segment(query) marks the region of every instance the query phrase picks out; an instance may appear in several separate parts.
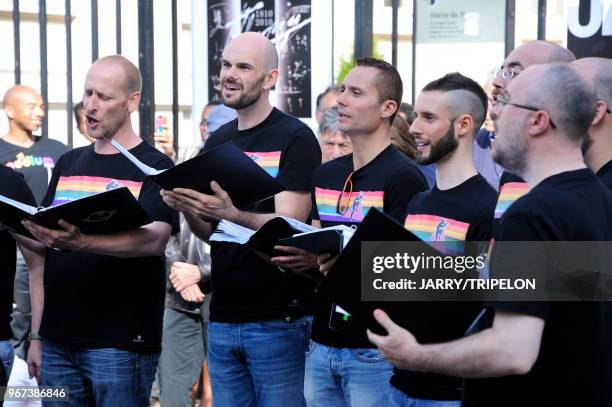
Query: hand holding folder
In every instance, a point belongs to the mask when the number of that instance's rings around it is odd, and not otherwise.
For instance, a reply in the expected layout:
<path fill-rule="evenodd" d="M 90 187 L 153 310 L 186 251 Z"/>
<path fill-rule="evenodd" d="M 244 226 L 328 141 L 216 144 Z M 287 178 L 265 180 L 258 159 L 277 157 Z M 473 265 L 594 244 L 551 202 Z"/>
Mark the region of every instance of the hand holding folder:
<path fill-rule="evenodd" d="M 211 181 L 216 181 L 223 190 L 227 192 L 233 203 L 239 209 L 271 197 L 280 192 L 284 191 L 284 187 L 274 178 L 231 142 L 216 147 L 166 170 L 157 170 L 146 165 L 136 158 L 126 149 L 114 140 L 106 140 L 111 144 L 122 154 L 163 189 L 170 190 L 177 188 L 191 189 L 209 195 L 214 194 L 210 186 Z"/>
<path fill-rule="evenodd" d="M 33 238 L 32 234 L 21 224 L 22 220 L 30 220 L 44 227 L 57 230 L 62 228 L 57 224 L 60 219 L 78 227 L 85 234 L 109 234 L 133 229 L 152 222 L 150 218 L 134 197 L 127 187 L 122 187 L 58 205 L 46 208 L 31 206 L 0 195 L 0 224 L 12 232 Z"/>
<path fill-rule="evenodd" d="M 340 253 L 346 246 L 356 230 L 345 225 L 340 225 L 296 234 L 291 237 L 280 239 L 279 241 L 282 245 L 295 247 L 317 255 L 328 253 L 334 256 Z"/>

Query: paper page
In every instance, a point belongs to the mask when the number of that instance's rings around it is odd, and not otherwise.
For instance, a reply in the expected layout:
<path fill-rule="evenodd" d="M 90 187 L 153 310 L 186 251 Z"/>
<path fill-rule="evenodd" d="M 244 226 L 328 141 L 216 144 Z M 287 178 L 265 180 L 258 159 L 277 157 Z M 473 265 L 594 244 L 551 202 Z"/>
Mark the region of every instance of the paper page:
<path fill-rule="evenodd" d="M 144 174 L 148 176 L 157 175 L 163 172 L 165 170 L 158 170 L 154 168 L 148 166 L 140 161 L 125 148 L 120 144 L 114 140 L 109 140 L 105 138 L 105 140 L 115 147 L 118 151 L 140 169 Z"/>
<path fill-rule="evenodd" d="M 9 198 L 2 195 L 0 195 L 0 201 L 22 210 L 30 214 L 30 215 L 34 215 L 38 212 L 38 208 L 19 202 Z"/>
<path fill-rule="evenodd" d="M 226 220 L 221 220 L 218 225 L 216 229 L 209 239 L 211 241 L 219 241 L 242 244 L 245 244 L 255 232 L 252 230 Z"/>
<path fill-rule="evenodd" d="M 320 230 L 320 229 L 304 223 L 288 217 L 282 216 L 280 217 L 286 221 L 287 221 L 292 228 L 301 232 L 310 232 Z"/>

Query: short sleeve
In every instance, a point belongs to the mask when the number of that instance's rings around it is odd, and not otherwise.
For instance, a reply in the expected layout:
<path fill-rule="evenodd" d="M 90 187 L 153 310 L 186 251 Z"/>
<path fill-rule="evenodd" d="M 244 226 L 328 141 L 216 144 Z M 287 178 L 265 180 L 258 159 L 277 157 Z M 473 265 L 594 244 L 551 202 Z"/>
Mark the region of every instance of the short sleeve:
<path fill-rule="evenodd" d="M 287 147 L 283 154 L 277 179 L 288 191 L 310 191 L 312 186 L 312 178 L 314 171 L 321 163 L 321 152 L 319 144 L 311 130 L 307 126 L 299 129 L 293 139 Z"/>
<path fill-rule="evenodd" d="M 177 212 L 167 206 L 160 196 L 160 187 L 148 178 L 147 178 L 142 187 L 138 200 L 140 204 L 152 220 L 168 223 L 172 228 L 172 234 L 178 233 L 179 229 L 179 217 Z"/>
<path fill-rule="evenodd" d="M 385 191 L 384 204 L 385 208 L 384 212 L 400 223 L 404 223 L 407 205 L 418 193 L 427 191 L 428 185 L 424 177 L 418 168 L 411 165 L 405 165 L 391 180 Z"/>

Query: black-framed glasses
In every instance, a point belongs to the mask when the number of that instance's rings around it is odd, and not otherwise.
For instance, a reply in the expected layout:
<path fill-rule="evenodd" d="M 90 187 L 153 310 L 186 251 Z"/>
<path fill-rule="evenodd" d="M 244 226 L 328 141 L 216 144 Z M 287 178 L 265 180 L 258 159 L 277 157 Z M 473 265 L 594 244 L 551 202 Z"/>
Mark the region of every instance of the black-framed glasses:
<path fill-rule="evenodd" d="M 355 174 L 353 170 L 348 176 L 344 184 L 341 192 L 338 197 L 336 207 L 336 211 L 339 215 L 343 216 L 347 211 L 349 207 L 353 191 L 352 175 Z M 348 192 L 348 197 L 344 200 L 344 195 Z M 348 186 L 348 191 L 346 190 Z"/>
<path fill-rule="evenodd" d="M 539 111 L 545 111 L 545 110 L 534 106 L 518 104 L 510 101 L 500 96 L 499 95 L 496 99 L 495 103 L 497 104 L 498 103 L 502 105 L 512 105 L 512 106 L 532 111 L 536 112 Z M 553 129 L 556 129 L 556 126 L 553 121 L 548 112 L 547 112 L 549 116 L 549 120 L 550 124 Z"/>

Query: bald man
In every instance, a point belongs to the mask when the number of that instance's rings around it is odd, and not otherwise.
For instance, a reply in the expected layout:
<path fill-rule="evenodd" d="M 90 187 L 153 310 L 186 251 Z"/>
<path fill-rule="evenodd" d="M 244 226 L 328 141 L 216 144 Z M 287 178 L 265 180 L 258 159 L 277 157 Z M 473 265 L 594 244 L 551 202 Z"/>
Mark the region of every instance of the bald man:
<path fill-rule="evenodd" d="M 585 162 L 600 178 L 607 187 L 612 190 L 612 75 L 612 60 L 604 58 L 583 58 L 572 63 L 584 79 L 593 86 L 597 99 L 597 113 L 592 123 L 587 136 L 583 145 L 583 150 Z"/>
<path fill-rule="evenodd" d="M 243 246 L 221 242 L 212 242 L 212 278 L 214 295 L 210 306 L 209 345 L 209 364 L 214 403 L 221 406 L 303 406 L 305 351 L 308 344 L 313 284 L 268 263 Z M 312 130 L 300 121 L 272 107 L 268 96 L 278 79 L 278 57 L 274 45 L 259 33 L 248 32 L 235 37 L 224 49 L 221 72 L 221 99 L 226 106 L 236 109 L 238 117 L 215 131 L 206 142 L 204 150 L 209 150 L 231 140 L 287 189 L 272 198 L 244 208 L 236 208 L 227 194 L 212 182 L 214 195 L 207 195 L 190 190 L 163 191 L 164 201 L 171 207 L 183 212 L 193 232 L 203 240 L 208 240 L 214 228 L 214 220 L 225 219 L 254 230 L 275 216 L 282 215 L 306 222 L 311 210 L 310 190 L 312 173 L 321 161 L 321 151 Z"/>
<path fill-rule="evenodd" d="M 56 164 L 49 189 L 41 205 L 52 206 L 122 186 L 128 187 L 153 222 L 133 230 L 107 235 L 85 235 L 76 227 L 60 220 L 61 230 L 51 230 L 28 221 L 24 224 L 39 242 L 24 241 L 39 256 L 44 258 L 44 288 L 41 275 L 32 275 L 32 343 L 28 356 L 30 375 L 37 375 L 42 386 L 70 386 L 70 405 L 123 406 L 147 406 L 160 352 L 165 280 L 164 250 L 172 230 L 178 231 L 178 215 L 163 203 L 159 189 L 154 183 L 145 180 L 144 174 L 116 150 L 106 139 L 117 141 L 148 166 L 160 169 L 172 167 L 172 161 L 137 135 L 132 128 L 130 115 L 137 110 L 140 100 L 141 81 L 138 69 L 123 56 L 108 56 L 97 61 L 90 67 L 85 80 L 83 99 L 88 134 L 96 143 L 67 152 Z"/>
<path fill-rule="evenodd" d="M 15 85 L 5 93 L 3 100 L 3 108 L 8 120 L 8 132 L 0 140 L 0 164 L 11 168 L 22 174 L 33 193 L 38 204 L 43 198 L 50 180 L 52 171 L 59 157 L 69 149 L 59 141 L 34 135 L 45 119 L 44 102 L 38 92 L 31 88 L 21 85 Z M 31 314 L 29 292 L 28 271 L 20 252 L 18 252 L 14 299 L 17 306 L 14 311 L 12 320 L 13 338 L 17 356 L 26 359 Z"/>
<path fill-rule="evenodd" d="M 545 302 L 499 301 L 487 303 L 486 329 L 466 337 L 449 342 L 423 345 L 409 332 L 396 325 L 379 309 L 374 316 L 389 334 L 381 337 L 370 332 L 369 337 L 395 366 L 413 371 L 438 373 L 471 379 L 484 378 L 488 380 L 470 380 L 464 385 L 463 406 L 551 406 L 560 407 L 612 405 L 612 346 L 612 303 L 591 301 L 577 302 Z M 514 203 L 502 217 L 497 231 L 496 244 L 491 260 L 491 277 L 507 276 L 508 256 L 499 261 L 503 241 L 527 242 L 542 241 L 609 241 L 612 237 L 612 196 L 583 162 L 581 148 L 585 136 L 595 114 L 595 98 L 590 88 L 568 64 L 546 64 L 527 68 L 498 95 L 492 114 L 499 135 L 493 147 L 494 158 L 502 165 L 525 179 L 530 188 L 529 193 Z M 550 255 L 541 252 L 530 257 L 533 262 L 521 257 L 512 267 L 519 265 L 524 275 L 552 281 L 559 278 Z M 527 244 L 521 248 L 527 252 L 534 246 Z M 546 277 L 542 277 L 542 270 L 547 270 Z M 593 281 L 603 277 L 595 274 Z"/>

